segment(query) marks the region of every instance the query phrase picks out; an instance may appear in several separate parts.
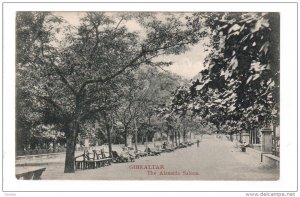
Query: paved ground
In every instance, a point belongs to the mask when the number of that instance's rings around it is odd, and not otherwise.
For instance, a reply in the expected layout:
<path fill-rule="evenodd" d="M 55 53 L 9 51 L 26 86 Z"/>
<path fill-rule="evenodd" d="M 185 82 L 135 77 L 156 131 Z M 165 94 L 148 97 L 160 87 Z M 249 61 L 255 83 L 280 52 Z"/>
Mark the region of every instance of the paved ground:
<path fill-rule="evenodd" d="M 226 140 L 215 139 L 213 135 L 205 135 L 198 149 L 196 145 L 190 147 L 176 150 L 175 152 L 169 153 L 164 153 L 160 156 L 154 156 L 141 158 L 131 163 L 125 163 L 113 164 L 110 166 L 96 169 L 86 170 L 78 170 L 72 174 L 63 174 L 63 163 L 50 163 L 44 167 L 47 167 L 41 179 L 52 179 L 56 180 L 60 179 L 77 180 L 148 180 L 277 180 L 279 177 L 279 171 L 263 165 L 255 158 L 253 158 L 250 154 L 242 152 L 235 148 L 232 143 Z M 158 167 L 162 169 L 132 169 L 135 168 L 140 168 L 141 164 L 144 168 L 149 165 L 153 168 Z"/>

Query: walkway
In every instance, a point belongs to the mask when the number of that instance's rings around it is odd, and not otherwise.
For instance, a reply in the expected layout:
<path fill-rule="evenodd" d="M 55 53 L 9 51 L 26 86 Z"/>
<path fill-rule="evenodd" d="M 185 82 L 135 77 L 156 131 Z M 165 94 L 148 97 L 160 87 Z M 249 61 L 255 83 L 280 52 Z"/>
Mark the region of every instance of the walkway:
<path fill-rule="evenodd" d="M 198 149 L 196 145 L 190 147 L 176 150 L 175 152 L 168 153 L 164 153 L 160 156 L 154 156 L 141 158 L 131 163 L 125 163 L 113 164 L 107 167 L 97 169 L 85 170 L 79 170 L 72 174 L 63 174 L 63 163 L 55 163 L 47 165 L 47 168 L 42 177 L 42 179 L 59 179 L 92 180 L 221 180 L 277 180 L 279 176 L 279 170 L 262 165 L 258 160 L 253 158 L 248 153 L 240 152 L 238 149 L 234 148 L 232 143 L 226 140 L 215 139 L 213 135 L 205 135 Z"/>

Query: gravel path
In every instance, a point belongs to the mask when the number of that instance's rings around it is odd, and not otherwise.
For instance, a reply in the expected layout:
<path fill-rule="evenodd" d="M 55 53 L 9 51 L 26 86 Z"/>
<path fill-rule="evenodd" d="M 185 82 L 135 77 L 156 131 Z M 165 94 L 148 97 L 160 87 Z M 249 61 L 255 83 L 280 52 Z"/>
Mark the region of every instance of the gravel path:
<path fill-rule="evenodd" d="M 176 150 L 175 152 L 168 153 L 164 153 L 160 156 L 151 156 L 138 159 L 134 162 L 113 164 L 110 166 L 96 169 L 84 170 L 78 170 L 73 174 L 63 174 L 63 163 L 50 163 L 44 167 L 47 167 L 41 179 L 62 180 L 117 180 L 221 180 L 277 180 L 279 177 L 279 170 L 262 165 L 258 160 L 247 153 L 241 152 L 234 147 L 232 143 L 226 140 L 215 139 L 214 136 L 205 135 L 198 149 L 196 145 L 190 147 Z"/>

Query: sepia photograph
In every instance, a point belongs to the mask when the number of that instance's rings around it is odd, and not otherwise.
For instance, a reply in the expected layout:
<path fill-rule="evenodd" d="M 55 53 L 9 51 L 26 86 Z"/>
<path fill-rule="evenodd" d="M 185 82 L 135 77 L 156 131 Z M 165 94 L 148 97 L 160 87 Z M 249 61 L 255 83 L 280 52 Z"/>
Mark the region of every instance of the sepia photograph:
<path fill-rule="evenodd" d="M 15 71 L 15 176 L 17 180 L 188 180 L 213 181 L 278 181 L 280 177 L 280 12 L 148 12 L 48 11 L 18 11 L 15 15 L 16 28 L 15 33 L 16 44 Z"/>

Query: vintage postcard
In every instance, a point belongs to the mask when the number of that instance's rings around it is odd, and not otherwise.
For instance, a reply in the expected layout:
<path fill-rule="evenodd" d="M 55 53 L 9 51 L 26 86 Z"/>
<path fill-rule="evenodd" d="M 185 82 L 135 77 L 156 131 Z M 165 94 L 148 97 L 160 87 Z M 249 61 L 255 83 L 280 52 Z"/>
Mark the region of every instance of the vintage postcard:
<path fill-rule="evenodd" d="M 6 191 L 209 191 L 294 191 L 297 185 L 297 125 L 296 92 L 297 66 L 296 20 L 291 20 L 298 14 L 294 4 L 248 3 L 243 4 L 197 3 L 176 4 L 168 3 L 60 3 L 5 3 L 4 7 L 3 72 L 3 150 L 2 154 L 3 186 Z M 253 193 L 253 196 L 266 196 L 271 193 Z"/>
<path fill-rule="evenodd" d="M 21 12 L 16 12 L 16 179 L 27 179 L 55 180 L 59 179 L 96 180 L 278 180 L 280 159 L 279 104 L 280 50 L 280 14 L 275 12 L 81 12 Z"/>

